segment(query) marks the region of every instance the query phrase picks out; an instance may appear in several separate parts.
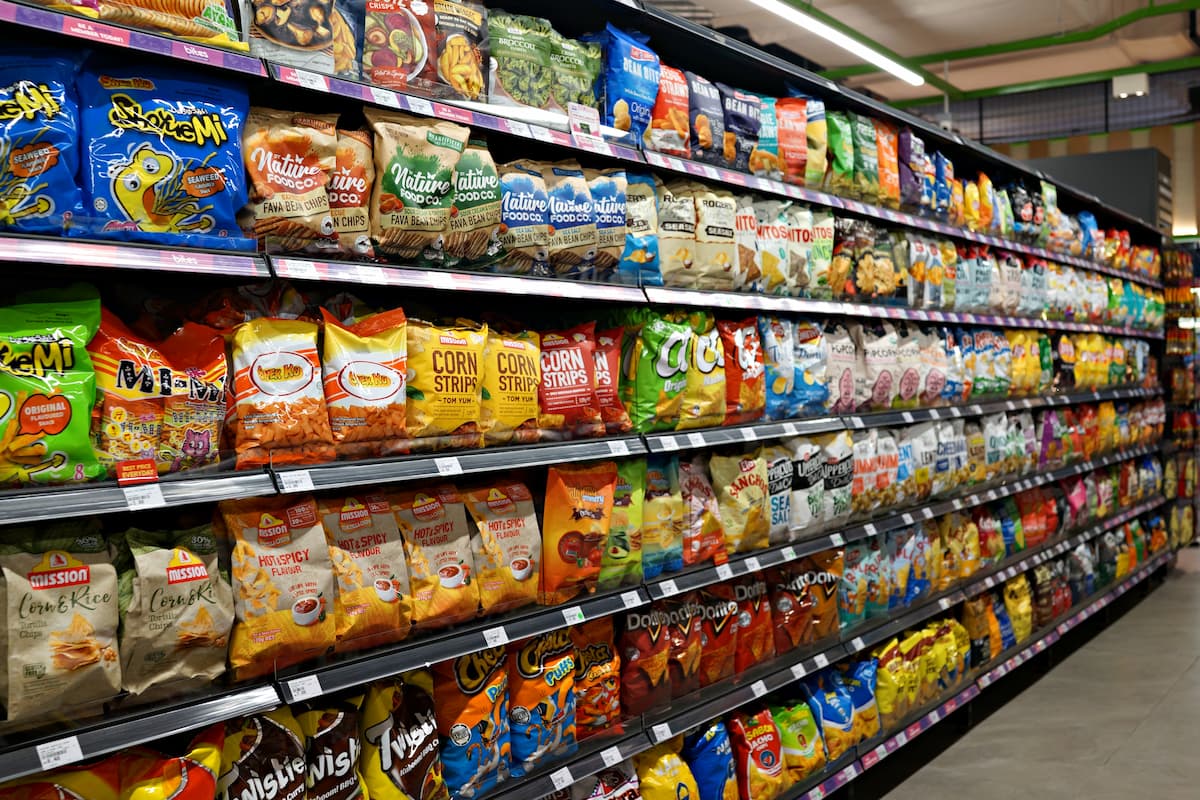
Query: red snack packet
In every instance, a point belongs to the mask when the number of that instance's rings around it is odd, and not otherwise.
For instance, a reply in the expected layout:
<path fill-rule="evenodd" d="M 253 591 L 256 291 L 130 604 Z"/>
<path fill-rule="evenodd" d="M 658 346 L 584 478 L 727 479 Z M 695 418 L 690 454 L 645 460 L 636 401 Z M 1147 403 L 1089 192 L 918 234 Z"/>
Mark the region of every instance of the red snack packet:
<path fill-rule="evenodd" d="M 814 637 L 814 613 L 815 603 L 808 585 L 805 580 L 805 572 L 797 565 L 786 565 L 769 570 L 766 577 L 769 591 L 774 634 L 774 648 L 777 655 L 813 641 Z"/>
<path fill-rule="evenodd" d="M 670 641 L 669 672 L 672 699 L 682 697 L 700 688 L 700 665 L 703 646 L 699 598 L 696 593 L 688 593 L 666 601 L 667 629 Z"/>
<path fill-rule="evenodd" d="M 633 429 L 632 421 L 619 395 L 619 385 L 621 350 L 624 331 L 623 326 L 596 333 L 594 356 L 595 389 L 607 435 L 627 433 Z"/>
<path fill-rule="evenodd" d="M 698 600 L 701 623 L 702 650 L 700 662 L 700 687 L 707 686 L 732 676 L 735 671 L 737 632 L 738 626 L 738 604 L 734 597 L 733 587 L 729 584 L 716 584 L 698 592 Z"/>
<path fill-rule="evenodd" d="M 798 185 L 805 185 L 807 163 L 807 101 L 803 98 L 788 97 L 776 99 L 775 105 L 778 143 L 783 175 L 786 182 Z"/>
<path fill-rule="evenodd" d="M 735 663 L 735 672 L 740 673 L 775 656 L 773 623 L 770 606 L 770 598 L 765 579 L 752 575 L 734 584 L 735 598 L 738 603 L 738 624 Z"/>
<path fill-rule="evenodd" d="M 679 477 L 684 509 L 683 557 L 685 566 L 690 566 L 711 561 L 724 564 L 728 559 L 725 546 L 725 534 L 717 498 L 705 469 L 706 456 L 700 455 L 689 462 L 681 460 L 679 464 Z"/>
<path fill-rule="evenodd" d="M 671 689 L 669 673 L 670 639 L 667 628 L 668 615 L 656 604 L 650 607 L 627 612 L 618 649 L 621 661 L 621 677 L 620 700 L 623 716 L 630 717 L 670 707 Z"/>
<path fill-rule="evenodd" d="M 539 385 L 539 425 L 544 437 L 549 440 L 601 436 L 605 433 L 595 382 L 595 323 L 587 323 L 567 330 L 551 331 L 542 334 L 541 349 L 541 381 Z"/>
<path fill-rule="evenodd" d="M 760 419 L 766 406 L 764 359 L 755 317 L 739 321 L 719 320 L 717 324 L 725 354 L 726 400 L 726 425 L 740 424 Z"/>

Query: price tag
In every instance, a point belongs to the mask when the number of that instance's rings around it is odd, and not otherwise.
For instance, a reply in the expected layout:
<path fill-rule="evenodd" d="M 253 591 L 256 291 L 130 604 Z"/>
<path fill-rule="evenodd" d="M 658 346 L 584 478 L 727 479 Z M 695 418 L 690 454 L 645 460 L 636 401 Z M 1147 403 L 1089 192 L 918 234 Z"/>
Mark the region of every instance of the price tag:
<path fill-rule="evenodd" d="M 47 770 L 82 760 L 83 756 L 77 736 L 70 736 L 65 738 L 36 745 L 36 750 L 42 770 Z"/>
<path fill-rule="evenodd" d="M 642 599 L 640 595 L 637 591 L 628 591 L 621 594 L 620 598 L 624 608 L 629 609 L 641 606 L 642 604 Z"/>
<path fill-rule="evenodd" d="M 798 430 L 797 426 L 793 423 L 787 422 L 789 423 L 784 423 L 783 427 L 784 435 L 787 436 L 794 436 L 798 434 Z"/>
<path fill-rule="evenodd" d="M 608 446 L 610 455 L 617 456 L 625 456 L 629 454 L 629 450 L 627 442 L 624 440 L 615 440 L 608 442 Z"/>
<path fill-rule="evenodd" d="M 664 597 L 672 596 L 678 594 L 679 590 L 673 578 L 659 582 L 661 592 Z"/>
<path fill-rule="evenodd" d="M 308 491 L 312 491 L 314 486 L 310 472 L 307 470 L 295 470 L 279 473 L 281 488 L 283 493 L 292 493 Z"/>
<path fill-rule="evenodd" d="M 300 260 L 289 260 L 287 264 L 286 273 L 286 277 L 303 280 L 318 280 L 320 277 L 317 267 L 313 262 Z"/>
<path fill-rule="evenodd" d="M 550 779 L 552 784 L 556 790 L 561 790 L 573 784 L 574 780 L 569 768 L 563 767 L 550 774 Z"/>
<path fill-rule="evenodd" d="M 716 573 L 719 579 L 726 580 L 732 578 L 732 569 L 729 563 L 716 566 Z"/>
<path fill-rule="evenodd" d="M 288 683 L 288 690 L 292 697 L 292 702 L 302 701 L 322 694 L 323 690 L 320 683 L 319 677 L 315 675 L 309 675 L 289 680 Z"/>
<path fill-rule="evenodd" d="M 521 121 L 515 120 L 506 120 L 504 124 L 509 133 L 526 138 L 531 138 L 532 134 L 529 125 Z"/>
<path fill-rule="evenodd" d="M 905 525 L 912 525 L 914 521 L 911 513 L 906 512 L 902 514 L 902 520 Z"/>
<path fill-rule="evenodd" d="M 462 473 L 462 467 L 457 457 L 439 457 L 434 459 L 435 466 L 439 475 L 444 476 L 458 475 Z"/>
<path fill-rule="evenodd" d="M 327 92 L 329 88 L 327 80 L 324 76 L 299 69 L 293 69 L 297 84 L 305 88 L 310 89 Z"/>
<path fill-rule="evenodd" d="M 680 449 L 680 445 L 677 439 L 672 436 L 665 436 L 660 439 L 662 446 L 663 452 L 673 452 Z"/>
<path fill-rule="evenodd" d="M 877 529 L 874 523 L 868 523 L 863 526 L 865 531 L 868 536 L 873 536 L 877 534 Z"/>
<path fill-rule="evenodd" d="M 364 283 L 370 284 L 387 285 L 386 274 L 383 268 L 369 265 L 359 265 L 356 269 L 357 277 Z"/>
<path fill-rule="evenodd" d="M 539 125 L 530 125 L 530 130 L 533 138 L 548 143 L 554 143 L 554 139 L 549 129 Z"/>
<path fill-rule="evenodd" d="M 761 570 L 761 566 L 758 558 L 753 556 L 745 559 L 745 564 L 748 572 L 754 573 Z"/>
<path fill-rule="evenodd" d="M 864 649 L 866 645 L 861 637 L 857 637 L 851 642 L 851 646 L 855 652 L 860 651 Z"/>
<path fill-rule="evenodd" d="M 757 440 L 757 433 L 753 428 L 747 427 L 741 428 L 741 436 L 744 441 L 752 442 Z"/>
<path fill-rule="evenodd" d="M 145 484 L 123 487 L 123 492 L 128 510 L 133 511 L 164 507 L 166 503 L 162 493 L 161 486 L 157 483 Z"/>
<path fill-rule="evenodd" d="M 805 797 L 809 800 L 824 800 L 825 792 L 823 784 L 819 784 L 811 790 L 809 792 Z"/>
<path fill-rule="evenodd" d="M 719 172 L 713 167 L 709 165 L 702 165 L 702 171 L 707 178 L 714 180 L 719 180 L 721 176 Z"/>
<path fill-rule="evenodd" d="M 427 279 L 433 288 L 448 290 L 453 290 L 455 287 L 455 277 L 450 273 L 438 270 L 431 270 L 425 273 Z"/>
<path fill-rule="evenodd" d="M 833 546 L 841 546 L 844 544 L 844 540 L 843 536 L 839 533 L 834 533 L 829 536 L 830 541 Z"/>
<path fill-rule="evenodd" d="M 687 437 L 690 446 L 697 448 L 704 447 L 706 443 L 703 434 L 699 433 L 689 433 Z"/>
<path fill-rule="evenodd" d="M 483 637 L 488 647 L 497 647 L 507 644 L 509 640 L 506 630 L 502 626 L 483 630 Z"/>
<path fill-rule="evenodd" d="M 408 96 L 407 101 L 408 109 L 412 112 L 428 116 L 433 116 L 434 110 L 431 102 L 423 98 Z"/>
<path fill-rule="evenodd" d="M 612 746 L 601 751 L 600 755 L 603 763 L 606 767 L 611 767 L 618 763 L 622 760 L 622 756 L 618 747 Z"/>
<path fill-rule="evenodd" d="M 819 668 L 825 668 L 829 663 L 827 656 L 823 653 L 819 653 L 814 657 L 814 661 Z"/>
<path fill-rule="evenodd" d="M 665 723 L 660 723 L 652 726 L 652 734 L 656 742 L 661 742 L 671 738 L 672 732 L 669 724 Z"/>
<path fill-rule="evenodd" d="M 394 92 L 375 86 L 370 86 L 369 89 L 373 102 L 377 104 L 393 108 L 401 108 L 399 99 Z"/>
<path fill-rule="evenodd" d="M 903 746 L 907 743 L 908 739 L 906 732 L 901 731 L 893 738 L 899 746 Z"/>
<path fill-rule="evenodd" d="M 963 413 L 962 409 L 956 406 L 948 408 L 951 416 L 956 417 L 962 417 Z"/>
<path fill-rule="evenodd" d="M 751 686 L 751 692 L 755 698 L 760 698 L 767 693 L 767 688 L 762 680 L 757 680 Z"/>
<path fill-rule="evenodd" d="M 939 602 L 939 606 L 943 611 L 949 608 L 952 603 L 952 599 L 949 597 L 943 597 Z"/>
<path fill-rule="evenodd" d="M 904 411 L 901 416 L 905 423 L 913 423 L 914 417 L 912 413 L 908 411 Z"/>
<path fill-rule="evenodd" d="M 583 623 L 585 620 L 584 612 L 577 606 L 573 606 L 562 610 L 563 617 L 567 625 L 575 625 Z"/>
<path fill-rule="evenodd" d="M 802 679 L 807 673 L 803 665 L 804 664 L 796 664 L 791 667 L 791 673 L 794 679 Z"/>
<path fill-rule="evenodd" d="M 782 548 L 781 555 L 785 561 L 791 561 L 797 559 L 797 554 L 794 547 L 790 546 Z"/>

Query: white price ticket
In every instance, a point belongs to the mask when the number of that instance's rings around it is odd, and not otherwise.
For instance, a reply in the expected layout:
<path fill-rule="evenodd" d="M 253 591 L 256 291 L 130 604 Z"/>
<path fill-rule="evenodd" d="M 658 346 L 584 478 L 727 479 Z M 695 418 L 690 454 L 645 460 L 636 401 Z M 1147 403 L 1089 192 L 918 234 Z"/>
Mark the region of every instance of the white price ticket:
<path fill-rule="evenodd" d="M 292 697 L 293 702 L 301 701 L 321 695 L 323 692 L 319 678 L 315 674 L 292 679 L 287 682 L 288 689 Z"/>
<path fill-rule="evenodd" d="M 483 637 L 488 647 L 496 647 L 504 645 L 508 643 L 509 639 L 505 628 L 501 626 L 483 630 Z"/>
<path fill-rule="evenodd" d="M 82 760 L 83 756 L 78 738 L 73 735 L 65 738 L 36 745 L 36 750 L 42 770 L 47 770 Z"/>
<path fill-rule="evenodd" d="M 164 507 L 166 503 L 162 493 L 161 486 L 157 483 L 145 484 L 123 487 L 123 492 L 128 510 L 133 511 Z"/>
<path fill-rule="evenodd" d="M 279 473 L 281 489 L 283 493 L 292 493 L 310 491 L 314 490 L 314 486 L 310 472 L 307 470 L 293 470 Z"/>

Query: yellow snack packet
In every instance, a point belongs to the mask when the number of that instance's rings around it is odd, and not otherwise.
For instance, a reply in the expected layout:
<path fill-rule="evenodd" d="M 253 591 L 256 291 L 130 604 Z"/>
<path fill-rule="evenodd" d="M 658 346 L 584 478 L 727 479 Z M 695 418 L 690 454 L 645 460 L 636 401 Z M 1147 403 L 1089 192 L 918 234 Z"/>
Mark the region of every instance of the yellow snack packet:
<path fill-rule="evenodd" d="M 482 610 L 484 614 L 503 613 L 536 601 L 541 570 L 541 536 L 531 493 L 522 483 L 503 481 L 466 492 L 463 498 L 478 530 L 472 538 L 472 547 Z"/>
<path fill-rule="evenodd" d="M 484 373 L 484 354 L 488 332 L 487 325 L 476 327 L 469 324 L 441 327 L 419 320 L 410 320 L 407 326 L 408 364 L 408 389 L 407 430 L 413 449 L 456 448 L 480 447 L 482 443 L 479 427 L 482 380 Z"/>
<path fill-rule="evenodd" d="M 538 423 L 538 389 L 541 376 L 540 361 L 541 355 L 539 334 L 532 331 L 504 333 L 489 328 L 485 349 L 479 426 L 486 445 L 537 442 L 540 437 Z"/>
<path fill-rule="evenodd" d="M 415 627 L 441 627 L 457 624 L 474 617 L 479 609 L 479 594 L 471 545 L 471 532 L 462 498 L 451 484 L 394 492 L 389 498 L 395 520 L 404 540 L 413 596 L 413 619 Z"/>

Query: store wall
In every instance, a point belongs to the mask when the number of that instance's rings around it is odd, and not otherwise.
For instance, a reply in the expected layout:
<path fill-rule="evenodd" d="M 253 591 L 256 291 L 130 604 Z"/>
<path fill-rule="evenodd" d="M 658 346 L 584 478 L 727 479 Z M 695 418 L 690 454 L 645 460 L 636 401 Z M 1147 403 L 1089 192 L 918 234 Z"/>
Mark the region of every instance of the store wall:
<path fill-rule="evenodd" d="M 1104 133 L 1015 143 L 999 143 L 991 145 L 996 150 L 1017 159 L 1040 158 L 1155 147 L 1171 160 L 1174 221 L 1173 230 L 1174 235 L 1195 235 L 1198 231 L 1198 209 L 1200 205 L 1200 159 L 1195 152 L 1200 140 L 1196 122 Z"/>

